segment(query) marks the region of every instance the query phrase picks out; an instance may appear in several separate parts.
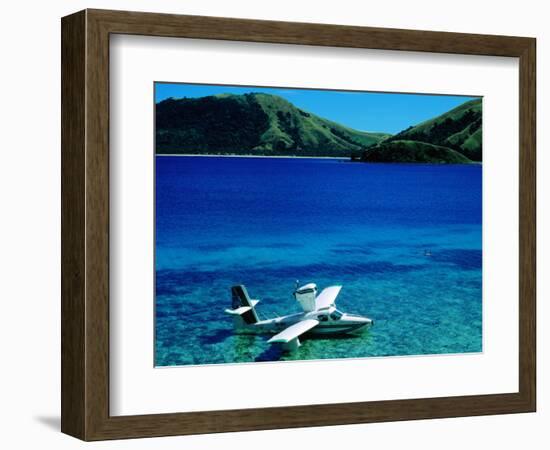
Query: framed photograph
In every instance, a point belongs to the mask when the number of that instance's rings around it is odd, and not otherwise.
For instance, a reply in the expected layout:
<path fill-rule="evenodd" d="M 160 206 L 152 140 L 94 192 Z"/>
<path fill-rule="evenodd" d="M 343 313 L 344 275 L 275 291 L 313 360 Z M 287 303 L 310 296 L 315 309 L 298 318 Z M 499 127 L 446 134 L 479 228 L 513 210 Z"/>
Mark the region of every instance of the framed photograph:
<path fill-rule="evenodd" d="M 87 440 L 129 438 L 526 412 L 536 409 L 535 256 L 535 39 L 528 38 L 98 10 L 87 10 L 62 18 L 62 432 Z"/>

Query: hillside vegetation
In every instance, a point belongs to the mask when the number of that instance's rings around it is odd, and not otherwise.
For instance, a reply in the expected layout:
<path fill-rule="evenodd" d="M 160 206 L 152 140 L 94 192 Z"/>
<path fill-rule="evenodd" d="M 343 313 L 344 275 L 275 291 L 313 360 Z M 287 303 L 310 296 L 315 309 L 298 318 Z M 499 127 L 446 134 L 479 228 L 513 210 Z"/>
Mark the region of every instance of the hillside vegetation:
<path fill-rule="evenodd" d="M 296 156 L 335 156 L 348 157 L 354 153 L 359 153 L 389 137 L 389 134 L 365 132 L 352 129 L 298 108 L 279 96 L 260 93 L 252 93 L 241 95 L 227 94 L 197 98 L 167 99 L 156 104 L 156 151 L 160 154 L 238 154 Z"/>
<path fill-rule="evenodd" d="M 370 162 L 442 162 L 455 163 L 460 159 L 464 162 L 482 162 L 482 99 L 473 99 L 441 115 L 406 129 L 388 138 L 375 147 L 370 148 L 364 151 L 360 160 Z M 435 151 L 436 146 L 439 150 Z"/>
<path fill-rule="evenodd" d="M 406 163 L 438 163 L 463 164 L 473 162 L 462 154 L 446 147 L 422 142 L 402 140 L 398 141 L 384 142 L 375 147 L 365 151 L 362 157 L 362 161 L 369 162 L 382 162 L 389 163 L 393 162 Z"/>

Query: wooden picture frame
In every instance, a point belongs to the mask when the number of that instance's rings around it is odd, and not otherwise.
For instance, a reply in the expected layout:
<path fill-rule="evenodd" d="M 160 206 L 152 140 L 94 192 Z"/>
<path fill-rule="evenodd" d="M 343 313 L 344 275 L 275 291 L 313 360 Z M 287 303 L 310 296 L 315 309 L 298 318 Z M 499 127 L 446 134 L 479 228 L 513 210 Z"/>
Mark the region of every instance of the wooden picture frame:
<path fill-rule="evenodd" d="M 535 160 L 536 131 L 535 126 L 535 39 L 530 38 L 298 23 L 99 10 L 87 10 L 62 18 L 62 371 L 62 432 L 86 440 L 94 440 L 238 431 L 497 414 L 536 411 L 535 248 L 536 241 Z M 519 58 L 520 99 L 519 104 L 519 181 L 519 391 L 514 393 L 281 407 L 238 410 L 193 412 L 131 416 L 109 416 L 109 38 L 110 34 L 122 34 L 341 47 L 512 57 Z"/>

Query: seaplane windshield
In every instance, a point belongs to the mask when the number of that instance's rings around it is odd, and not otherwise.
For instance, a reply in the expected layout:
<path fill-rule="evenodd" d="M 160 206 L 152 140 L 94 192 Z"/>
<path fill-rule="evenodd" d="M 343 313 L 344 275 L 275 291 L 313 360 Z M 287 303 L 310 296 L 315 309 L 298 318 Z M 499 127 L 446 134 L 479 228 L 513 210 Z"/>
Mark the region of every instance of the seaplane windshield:
<path fill-rule="evenodd" d="M 343 315 L 344 314 L 337 310 L 334 310 L 330 315 L 331 319 L 335 320 L 339 320 Z"/>

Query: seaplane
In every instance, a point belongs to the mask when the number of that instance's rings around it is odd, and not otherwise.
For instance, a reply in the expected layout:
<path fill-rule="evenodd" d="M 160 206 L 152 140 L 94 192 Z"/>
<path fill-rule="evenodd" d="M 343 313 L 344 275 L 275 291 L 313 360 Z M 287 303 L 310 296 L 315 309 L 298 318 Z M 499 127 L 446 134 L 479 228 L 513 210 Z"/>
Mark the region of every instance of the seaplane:
<path fill-rule="evenodd" d="M 336 299 L 343 286 L 331 286 L 324 289 L 317 295 L 317 284 L 309 283 L 300 287 L 297 281 L 293 296 L 300 305 L 303 311 L 298 313 L 267 319 L 260 319 L 256 307 L 260 300 L 250 298 L 245 285 L 236 285 L 231 288 L 232 308 L 224 310 L 226 314 L 232 316 L 236 330 L 241 331 L 243 330 L 262 333 L 277 333 L 269 339 L 268 343 L 280 345 L 284 351 L 295 351 L 301 346 L 300 337 L 306 334 L 319 335 L 338 335 L 354 333 L 360 331 L 373 324 L 372 320 L 363 316 L 344 313 L 337 309 L 335 305 Z"/>

